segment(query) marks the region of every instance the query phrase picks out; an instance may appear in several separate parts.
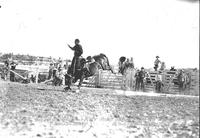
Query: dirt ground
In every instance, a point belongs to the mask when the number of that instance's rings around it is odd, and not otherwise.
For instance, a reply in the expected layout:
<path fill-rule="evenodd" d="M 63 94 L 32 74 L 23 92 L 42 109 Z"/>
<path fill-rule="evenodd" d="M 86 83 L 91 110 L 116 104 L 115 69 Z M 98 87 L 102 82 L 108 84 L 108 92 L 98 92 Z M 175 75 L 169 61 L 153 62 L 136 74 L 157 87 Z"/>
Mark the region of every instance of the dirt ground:
<path fill-rule="evenodd" d="M 114 137 L 115 138 L 158 138 L 188 138 L 199 137 L 199 97 L 161 96 L 131 95 L 133 96 L 116 95 L 113 90 L 105 89 L 82 88 L 80 92 L 63 92 L 63 87 L 56 87 L 39 84 L 23 84 L 0 81 L 0 137 L 5 137 L 40 138 L 61 138 L 70 137 L 77 138 L 81 137 L 108 138 Z"/>

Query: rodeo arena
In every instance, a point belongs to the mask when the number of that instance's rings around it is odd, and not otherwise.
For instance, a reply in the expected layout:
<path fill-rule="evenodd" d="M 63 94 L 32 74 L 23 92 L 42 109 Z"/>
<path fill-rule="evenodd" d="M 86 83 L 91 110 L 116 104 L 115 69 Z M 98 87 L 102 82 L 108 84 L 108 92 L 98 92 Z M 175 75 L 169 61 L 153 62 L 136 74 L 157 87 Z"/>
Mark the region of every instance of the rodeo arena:
<path fill-rule="evenodd" d="M 176 68 L 173 66 L 170 68 L 166 68 L 166 63 L 162 61 L 162 57 L 155 55 L 155 61 L 152 61 L 152 68 L 149 69 L 144 67 L 138 68 L 133 61 L 133 57 L 129 58 L 124 56 L 119 57 L 119 62 L 114 65 L 110 65 L 109 58 L 105 54 L 99 53 L 99 55 L 85 57 L 77 56 L 72 59 L 57 59 L 50 57 L 41 57 L 25 56 L 30 58 L 23 58 L 24 56 L 9 54 L 1 54 L 0 61 L 0 106 L 0 137 L 46 137 L 50 138 L 81 137 L 108 137 L 152 138 L 168 138 L 175 137 L 180 138 L 199 137 L 199 70 L 196 68 Z"/>
<path fill-rule="evenodd" d="M 145 69 L 143 66 L 140 70 L 134 67 L 133 58 L 127 58 L 123 56 L 119 58 L 118 66 L 114 66 L 107 64 L 108 59 L 105 55 L 106 59 L 102 58 L 103 62 L 102 64 L 106 66 L 105 69 L 99 69 L 94 75 L 90 77 L 86 77 L 83 82 L 83 87 L 103 88 L 107 88 L 119 90 L 139 91 L 146 92 L 153 92 L 169 94 L 169 93 L 174 94 L 199 95 L 199 93 L 192 93 L 199 88 L 199 72 L 196 68 L 186 69 L 175 69 L 174 65 L 170 69 L 166 69 L 165 62 L 161 62 L 159 59 L 159 56 L 156 56 L 153 69 Z M 45 84 L 55 86 L 62 86 L 66 85 L 67 78 L 68 74 L 68 69 L 70 68 L 71 60 L 69 59 L 65 60 L 49 58 L 45 57 L 37 57 L 35 61 L 20 61 L 20 62 L 15 59 L 9 58 L 1 62 L 0 71 L 1 79 L 6 81 L 7 80 L 12 81 L 10 82 Z M 91 62 L 86 63 L 91 65 Z M 73 84 L 76 85 L 77 83 Z"/>

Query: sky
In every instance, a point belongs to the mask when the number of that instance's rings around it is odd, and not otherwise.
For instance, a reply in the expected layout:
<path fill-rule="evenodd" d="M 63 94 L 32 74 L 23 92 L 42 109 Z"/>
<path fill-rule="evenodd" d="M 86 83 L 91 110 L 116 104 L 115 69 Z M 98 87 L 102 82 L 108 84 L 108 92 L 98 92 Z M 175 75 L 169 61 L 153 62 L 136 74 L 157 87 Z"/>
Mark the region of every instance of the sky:
<path fill-rule="evenodd" d="M 73 51 L 68 48 L 67 43 L 74 47 L 74 40 L 78 38 L 83 48 L 83 57 L 92 56 L 101 53 L 106 54 L 112 64 L 115 65 L 121 56 L 132 57 L 137 68 L 143 67 L 148 68 L 152 67 L 156 56 L 160 56 L 160 60 L 166 63 L 167 68 L 174 66 L 178 68 L 196 67 L 199 68 L 199 2 L 191 2 L 188 0 L 144 0 L 140 1 L 126 0 L 0 0 L 0 52 L 6 53 L 11 52 L 15 54 L 28 54 L 38 56 L 51 56 L 56 58 L 60 57 L 64 59 L 72 59 L 73 55 Z"/>

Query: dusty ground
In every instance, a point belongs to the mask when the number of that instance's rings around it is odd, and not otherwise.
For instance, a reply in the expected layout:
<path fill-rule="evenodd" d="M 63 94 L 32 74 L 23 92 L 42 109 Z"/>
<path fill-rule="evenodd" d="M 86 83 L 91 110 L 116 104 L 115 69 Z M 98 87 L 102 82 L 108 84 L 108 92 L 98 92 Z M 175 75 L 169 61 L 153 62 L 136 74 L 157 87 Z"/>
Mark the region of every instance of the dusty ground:
<path fill-rule="evenodd" d="M 61 87 L 55 87 L 43 85 L 11 83 L 0 81 L 0 137 L 22 137 L 26 138 L 29 137 L 33 138 L 38 137 L 56 138 L 75 137 L 109 137 L 122 137 L 130 138 L 134 137 L 138 138 L 151 137 L 169 138 L 173 137 L 178 138 L 190 138 L 199 136 L 199 97 L 185 97 L 151 96 L 140 95 L 130 96 L 117 95 L 111 90 L 95 89 L 83 88 L 79 93 L 67 92 L 63 92 Z"/>

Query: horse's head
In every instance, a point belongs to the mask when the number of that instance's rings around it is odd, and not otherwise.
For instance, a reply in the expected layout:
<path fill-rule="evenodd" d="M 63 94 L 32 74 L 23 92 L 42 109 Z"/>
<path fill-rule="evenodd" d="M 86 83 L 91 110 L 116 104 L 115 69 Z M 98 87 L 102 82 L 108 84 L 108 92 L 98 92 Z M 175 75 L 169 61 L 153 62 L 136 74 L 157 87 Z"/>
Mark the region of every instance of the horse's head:
<path fill-rule="evenodd" d="M 85 58 L 81 58 L 80 61 L 80 67 L 82 70 L 85 66 L 87 62 Z"/>
<path fill-rule="evenodd" d="M 126 59 L 126 57 L 122 56 L 122 58 L 121 56 L 119 60 L 122 64 Z"/>

